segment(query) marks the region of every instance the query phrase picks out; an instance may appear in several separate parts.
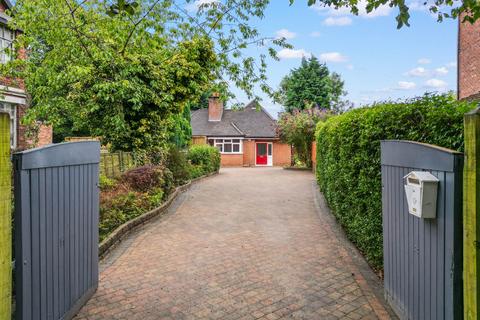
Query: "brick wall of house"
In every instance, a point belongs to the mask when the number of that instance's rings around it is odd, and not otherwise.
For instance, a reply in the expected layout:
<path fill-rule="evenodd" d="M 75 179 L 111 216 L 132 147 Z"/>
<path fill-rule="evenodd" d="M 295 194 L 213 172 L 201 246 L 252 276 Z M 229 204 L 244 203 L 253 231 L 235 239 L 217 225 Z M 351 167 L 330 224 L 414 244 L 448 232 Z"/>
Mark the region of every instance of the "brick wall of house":
<path fill-rule="evenodd" d="M 276 166 L 290 166 L 291 164 L 291 146 L 287 144 L 282 143 L 276 140 L 273 144 L 273 165 Z"/>
<path fill-rule="evenodd" d="M 243 161 L 245 166 L 255 166 L 255 141 L 253 140 L 244 140 L 243 145 Z"/>
<path fill-rule="evenodd" d="M 468 22 L 461 23 L 463 18 L 460 17 L 458 52 L 458 93 L 459 99 L 480 100 L 480 20 L 473 25 Z"/>
<path fill-rule="evenodd" d="M 17 150 L 23 150 L 31 148 L 44 146 L 52 143 L 53 131 L 51 126 L 40 125 L 37 138 L 35 139 L 28 137 L 27 128 L 26 126 L 20 124 L 23 117 L 26 111 L 27 107 L 24 105 L 17 105 Z"/>
<path fill-rule="evenodd" d="M 291 150 L 290 145 L 282 143 L 278 141 L 273 141 L 273 166 L 289 166 L 291 163 Z M 245 166 L 256 166 L 256 151 L 255 153 L 256 142 L 261 142 L 261 140 L 244 140 L 243 147 L 243 162 Z M 266 142 L 272 142 L 270 141 L 263 141 Z"/>
<path fill-rule="evenodd" d="M 243 155 L 241 154 L 222 154 L 221 157 L 221 166 L 224 167 L 236 167 L 243 166 Z"/>

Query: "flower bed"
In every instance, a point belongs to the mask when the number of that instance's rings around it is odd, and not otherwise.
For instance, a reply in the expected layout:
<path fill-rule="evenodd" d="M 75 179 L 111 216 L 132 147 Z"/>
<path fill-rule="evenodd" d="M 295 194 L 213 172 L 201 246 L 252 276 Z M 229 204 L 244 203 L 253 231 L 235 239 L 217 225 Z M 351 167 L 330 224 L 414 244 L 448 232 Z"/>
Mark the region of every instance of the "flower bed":
<path fill-rule="evenodd" d="M 100 241 L 102 241 L 118 227 L 131 220 L 162 205 L 177 187 L 185 184 L 192 179 L 218 171 L 220 164 L 220 156 L 217 149 L 209 146 L 195 147 L 189 149 L 186 154 L 174 149 L 170 150 L 164 165 L 146 165 L 129 170 L 124 173 L 117 179 L 110 179 L 104 176 L 100 176 L 100 223 L 99 227 Z"/>

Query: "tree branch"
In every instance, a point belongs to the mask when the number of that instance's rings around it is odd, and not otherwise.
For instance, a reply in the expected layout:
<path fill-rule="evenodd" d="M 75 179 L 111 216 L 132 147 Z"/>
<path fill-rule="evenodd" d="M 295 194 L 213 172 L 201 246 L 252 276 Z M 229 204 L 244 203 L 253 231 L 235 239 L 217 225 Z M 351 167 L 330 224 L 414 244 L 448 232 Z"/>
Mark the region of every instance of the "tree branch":
<path fill-rule="evenodd" d="M 136 29 L 141 22 L 152 12 L 155 7 L 160 1 L 161 0 L 156 0 L 141 18 L 135 23 L 134 23 L 133 27 L 130 31 L 125 42 L 121 51 L 120 52 L 121 55 L 124 55 L 126 49 Z"/>

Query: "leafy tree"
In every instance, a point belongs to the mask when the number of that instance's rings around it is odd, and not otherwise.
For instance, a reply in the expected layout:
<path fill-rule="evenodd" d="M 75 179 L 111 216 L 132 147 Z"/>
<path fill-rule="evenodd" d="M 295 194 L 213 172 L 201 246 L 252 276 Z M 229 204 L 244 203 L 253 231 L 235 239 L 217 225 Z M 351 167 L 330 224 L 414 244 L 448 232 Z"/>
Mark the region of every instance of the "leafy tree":
<path fill-rule="evenodd" d="M 358 15 L 361 10 L 365 10 L 366 14 L 372 12 L 381 6 L 387 5 L 390 7 L 394 7 L 398 8 L 398 15 L 396 16 L 397 28 L 405 26 L 410 26 L 409 21 L 410 16 L 409 9 L 410 4 L 403 0 L 367 0 L 363 1 L 353 0 L 307 0 L 308 6 L 317 5 L 321 5 L 338 9 L 344 7 L 349 8 L 352 14 Z M 426 1 L 421 3 L 432 13 L 437 16 L 437 20 L 440 22 L 447 18 L 455 19 L 459 17 L 463 14 L 462 21 L 472 23 L 480 19 L 480 2 L 477 0 L 465 0 L 461 1 L 445 0 L 436 0 L 434 1 Z M 289 0 L 291 6 L 296 0 Z"/>
<path fill-rule="evenodd" d="M 330 73 L 326 65 L 320 63 L 316 57 L 313 56 L 309 59 L 303 58 L 300 67 L 291 71 L 290 74 L 283 78 L 280 85 L 279 96 L 279 100 L 285 107 L 286 111 L 291 113 L 295 110 L 303 110 L 312 107 L 317 107 L 327 109 L 335 109 L 339 103 L 342 96 L 346 94 L 343 88 L 344 84 L 339 75 L 335 73 Z"/>
<path fill-rule="evenodd" d="M 124 150 L 138 149 L 153 150 L 164 147 L 171 137 L 168 131 L 182 121 L 181 114 L 187 106 L 193 103 L 216 82 L 220 86 L 230 81 L 251 95 L 258 84 L 267 92 L 272 90 L 265 84 L 266 54 L 261 54 L 258 60 L 243 56 L 243 49 L 249 45 L 266 45 L 266 52 L 275 57 L 274 46 L 287 46 L 283 39 L 265 39 L 248 23 L 251 18 L 261 18 L 268 1 L 231 0 L 207 3 L 188 1 L 188 5 L 194 5 L 193 12 L 172 0 L 113 1 L 109 0 L 17 0 L 12 27 L 23 30 L 23 34 L 15 40 L 16 49 L 28 48 L 27 60 L 15 59 L 6 65 L 0 66 L 0 74 L 24 78 L 32 103 L 25 121 L 43 119 L 55 127 L 69 124 L 76 130 L 87 129 L 91 135 L 100 136 L 115 149 Z"/>
<path fill-rule="evenodd" d="M 295 109 L 292 113 L 283 113 L 278 122 L 278 128 L 280 139 L 284 142 L 294 146 L 296 154 L 307 167 L 311 167 L 312 163 L 311 155 L 312 153 L 312 144 L 315 139 L 315 134 L 316 126 L 319 121 L 325 121 L 331 113 L 330 111 L 324 109 L 322 110 L 318 108 L 313 108 L 300 111 Z"/>
<path fill-rule="evenodd" d="M 169 142 L 179 148 L 183 148 L 189 145 L 192 135 L 192 131 L 190 123 L 191 117 L 191 111 L 188 104 L 184 109 L 182 114 L 177 114 L 170 118 L 170 124 L 171 126 L 168 131 L 169 133 Z"/>

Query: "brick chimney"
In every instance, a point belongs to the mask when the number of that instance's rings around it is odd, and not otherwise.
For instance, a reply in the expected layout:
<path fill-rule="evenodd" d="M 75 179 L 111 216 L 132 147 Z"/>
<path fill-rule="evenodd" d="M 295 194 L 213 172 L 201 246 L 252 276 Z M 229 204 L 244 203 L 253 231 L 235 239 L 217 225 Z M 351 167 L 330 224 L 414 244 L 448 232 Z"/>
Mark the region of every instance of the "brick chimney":
<path fill-rule="evenodd" d="M 220 94 L 218 93 L 213 93 L 209 99 L 208 114 L 208 121 L 221 121 L 223 113 L 224 107 L 223 108 L 223 103 L 220 99 Z"/>

